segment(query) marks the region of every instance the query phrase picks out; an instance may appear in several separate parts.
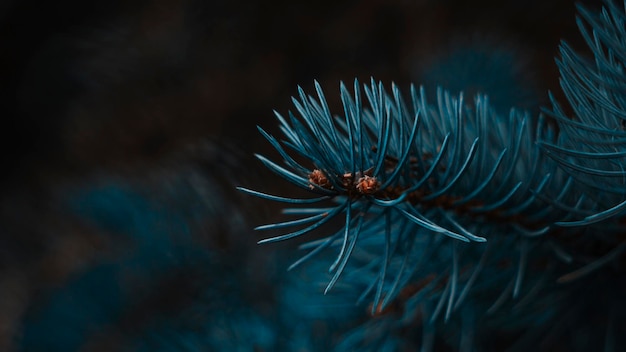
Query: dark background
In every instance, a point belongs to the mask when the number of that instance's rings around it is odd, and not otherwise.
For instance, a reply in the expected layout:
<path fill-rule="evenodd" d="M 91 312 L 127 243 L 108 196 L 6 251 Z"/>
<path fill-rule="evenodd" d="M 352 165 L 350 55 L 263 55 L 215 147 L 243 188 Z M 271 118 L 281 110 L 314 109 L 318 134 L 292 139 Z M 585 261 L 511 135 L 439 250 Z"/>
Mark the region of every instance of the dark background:
<path fill-rule="evenodd" d="M 554 61 L 561 37 L 581 48 L 573 1 L 242 1 L 161 0 L 155 1 L 5 1 L 0 4 L 0 86 L 3 127 L 0 128 L 3 171 L 0 178 L 0 350 L 15 348 L 25 318 L 50 290 L 61 286 L 108 247 L 89 235 L 93 230 L 83 226 L 64 210 L 64 190 L 108 174 L 121 178 L 154 178 L 159 169 L 176 168 L 170 160 L 208 158 L 202 173 L 210 178 L 228 179 L 230 174 L 266 189 L 281 187 L 250 157 L 255 152 L 268 152 L 268 145 L 257 132 L 256 124 L 276 132 L 272 110 L 287 112 L 298 84 L 313 92 L 313 80 L 321 82 L 331 106 L 338 107 L 338 82 L 357 78 L 366 83 L 371 75 L 389 85 L 393 80 L 406 90 L 411 81 L 430 88 L 439 82 L 453 88 L 468 83 L 470 91 L 496 89 L 494 105 L 508 106 L 513 103 L 536 114 L 547 103 L 547 90 L 559 96 L 558 73 Z M 454 72 L 484 53 L 504 53 L 500 66 Z M 255 219 L 267 214 L 228 194 Z M 160 189 L 160 181 L 154 181 L 153 189 Z"/>

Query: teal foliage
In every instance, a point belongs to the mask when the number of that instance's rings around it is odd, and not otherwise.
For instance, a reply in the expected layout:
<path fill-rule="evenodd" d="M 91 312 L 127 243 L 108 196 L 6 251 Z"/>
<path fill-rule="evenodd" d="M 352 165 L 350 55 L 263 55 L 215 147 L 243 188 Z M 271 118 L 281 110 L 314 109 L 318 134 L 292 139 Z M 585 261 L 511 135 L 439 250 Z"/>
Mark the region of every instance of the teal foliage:
<path fill-rule="evenodd" d="M 625 109 L 626 99 L 624 65 L 626 59 L 624 39 L 626 32 L 624 25 L 625 16 L 624 11 L 609 1 L 601 13 L 597 15 L 581 7 L 578 22 L 580 30 L 593 55 L 593 60 L 576 52 L 565 42 L 561 43 L 560 56 L 556 61 L 561 74 L 561 85 L 573 114 L 570 118 L 561 105 L 552 97 L 553 108 L 547 112 L 558 120 L 561 131 L 559 144 L 544 143 L 545 153 L 561 164 L 581 186 L 590 189 L 589 193 L 600 209 L 589 209 L 590 214 L 580 224 L 587 224 L 603 220 L 613 216 L 623 214 L 626 207 L 623 199 L 626 192 L 623 163 L 626 155 L 624 140 L 626 133 L 624 129 L 626 118 Z"/>
<path fill-rule="evenodd" d="M 591 350 L 600 345 L 609 351 L 622 349 L 626 306 L 618 297 L 623 293 L 624 261 L 624 217 L 626 210 L 625 131 L 626 111 L 626 18 L 625 9 L 608 0 L 599 15 L 580 7 L 579 28 L 594 57 L 588 60 L 563 41 L 557 63 L 568 108 L 551 95 L 552 107 L 535 116 L 513 109 L 492 108 L 486 95 L 479 94 L 471 101 L 439 89 L 433 103 L 424 91 L 411 85 L 407 99 L 395 84 L 387 91 L 381 81 L 362 85 L 355 79 L 353 91 L 341 83 L 342 112 L 331 112 L 319 83 L 314 97 L 300 89 L 293 101 L 295 110 L 286 116 L 276 113 L 283 137 L 279 138 L 259 129 L 282 158 L 278 163 L 258 154 L 259 160 L 275 174 L 313 195 L 309 199 L 270 194 L 240 187 L 241 191 L 264 199 L 289 204 L 284 213 L 297 219 L 259 226 L 257 230 L 277 233 L 259 242 L 270 243 L 306 236 L 313 239 L 299 246 L 309 252 L 291 265 L 325 266 L 329 274 L 324 294 L 333 295 L 335 287 L 352 287 L 358 305 L 366 305 L 371 317 L 345 335 L 337 350 L 498 350 L 504 346 L 521 351 L 537 345 L 546 350 Z"/>

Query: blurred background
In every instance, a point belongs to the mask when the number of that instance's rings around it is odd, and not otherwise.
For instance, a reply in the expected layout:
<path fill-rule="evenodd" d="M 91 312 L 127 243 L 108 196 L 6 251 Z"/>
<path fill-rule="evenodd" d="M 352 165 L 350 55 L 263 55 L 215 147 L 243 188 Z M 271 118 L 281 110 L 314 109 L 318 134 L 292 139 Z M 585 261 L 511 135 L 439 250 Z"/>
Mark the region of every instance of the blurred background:
<path fill-rule="evenodd" d="M 250 229 L 280 215 L 276 207 L 233 191 L 241 184 L 269 192 L 283 189 L 283 182 L 263 169 L 252 153 L 275 155 L 256 129 L 257 125 L 277 134 L 273 109 L 286 114 L 299 85 L 312 93 L 314 80 L 321 82 L 332 110 L 340 112 L 339 83 L 374 78 L 388 85 L 394 81 L 406 92 L 411 81 L 433 92 L 437 84 L 454 91 L 489 93 L 495 108 L 506 113 L 511 106 L 537 113 L 551 91 L 561 97 L 554 58 L 561 37 L 576 47 L 583 47 L 575 22 L 574 1 L 516 1 L 390 0 L 292 2 L 169 0 L 118 1 L 3 1 L 0 6 L 0 79 L 3 119 L 0 139 L 4 169 L 0 184 L 0 350 L 182 350 L 295 350 L 294 340 L 302 350 L 324 348 L 310 331 L 324 331 L 324 327 L 299 326 L 287 337 L 277 334 L 276 327 L 293 318 L 285 314 L 283 286 L 293 291 L 285 272 L 291 245 L 255 246 L 261 235 Z M 249 345 L 233 347 L 231 341 L 245 341 Z M 599 2 L 586 1 L 588 7 L 599 8 Z M 293 312 L 316 320 L 309 312 Z"/>

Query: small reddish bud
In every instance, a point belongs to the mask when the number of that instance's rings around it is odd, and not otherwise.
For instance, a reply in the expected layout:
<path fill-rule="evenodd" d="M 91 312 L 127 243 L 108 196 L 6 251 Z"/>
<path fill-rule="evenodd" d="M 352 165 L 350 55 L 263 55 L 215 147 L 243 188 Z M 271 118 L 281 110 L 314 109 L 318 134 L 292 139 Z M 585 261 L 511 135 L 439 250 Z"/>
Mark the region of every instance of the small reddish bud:
<path fill-rule="evenodd" d="M 311 189 L 315 189 L 315 185 L 324 188 L 328 189 L 332 188 L 330 182 L 326 176 L 321 170 L 317 169 L 315 169 L 309 174 L 309 178 L 308 180 L 310 184 L 309 187 Z"/>
<path fill-rule="evenodd" d="M 377 177 L 366 176 L 368 175 L 361 177 L 357 182 L 356 188 L 360 193 L 365 194 L 372 194 L 378 191 L 380 187 L 380 184 L 376 178 Z"/>

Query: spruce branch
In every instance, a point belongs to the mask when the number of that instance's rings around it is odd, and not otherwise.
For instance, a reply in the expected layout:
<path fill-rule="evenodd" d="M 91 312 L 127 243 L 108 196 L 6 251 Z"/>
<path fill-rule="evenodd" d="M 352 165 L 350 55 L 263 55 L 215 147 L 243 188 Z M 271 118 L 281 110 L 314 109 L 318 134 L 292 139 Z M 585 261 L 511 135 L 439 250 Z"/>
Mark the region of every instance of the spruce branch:
<path fill-rule="evenodd" d="M 343 226 L 332 235 L 303 245 L 309 252 L 290 267 L 296 267 L 329 247 L 339 247 L 337 257 L 328 267 L 333 274 L 326 288 L 326 293 L 337 283 L 353 253 L 375 246 L 372 262 L 378 265 L 377 273 L 366 286 L 364 294 L 375 291 L 372 311 L 384 309 L 408 284 L 402 264 L 392 264 L 399 258 L 400 262 L 434 251 L 432 247 L 413 249 L 411 244 L 419 237 L 442 237 L 433 241 L 457 249 L 455 242 L 478 243 L 499 237 L 509 237 L 523 242 L 542 237 L 556 222 L 566 218 L 567 211 L 557 206 L 546 206 L 545 199 L 567 198 L 568 177 L 551 160 L 544 157 L 536 143 L 537 139 L 552 140 L 555 132 L 543 124 L 543 117 L 534 123 L 527 114 L 512 110 L 506 119 L 490 108 L 487 97 L 478 95 L 473 104 L 467 104 L 462 95 L 455 97 L 439 89 L 436 106 L 429 103 L 423 90 L 411 86 L 410 105 L 406 104 L 397 86 L 393 85 L 389 94 L 381 82 L 372 81 L 362 89 L 355 79 L 353 94 L 341 83 L 344 116 L 332 115 L 320 86 L 316 83 L 317 98 L 299 89 L 299 98 L 292 99 L 298 115 L 290 112 L 288 119 L 276 112 L 285 140 L 280 140 L 261 129 L 262 133 L 283 158 L 283 166 L 259 155 L 262 163 L 278 175 L 317 196 L 313 198 L 298 199 L 268 194 L 240 187 L 241 191 L 269 200 L 292 204 L 283 212 L 300 218 L 279 223 L 258 226 L 261 231 L 297 228 L 259 242 L 264 243 L 286 240 L 317 231 L 335 218 L 342 218 Z M 452 265 L 446 319 L 452 311 L 458 276 L 458 253 L 441 257 Z M 527 255 L 522 254 L 515 276 L 513 297 L 519 294 Z M 438 271 L 448 266 L 438 261 Z M 309 205 L 318 203 L 324 203 L 317 208 Z M 306 162 L 301 164 L 293 154 Z"/>
<path fill-rule="evenodd" d="M 390 91 L 373 79 L 362 87 L 356 79 L 352 92 L 341 82 L 342 114 L 332 113 L 320 85 L 315 82 L 316 96 L 306 94 L 300 87 L 293 101 L 296 110 L 285 117 L 276 112 L 283 138 L 279 139 L 258 128 L 283 159 L 279 163 L 257 154 L 259 160 L 279 176 L 314 195 L 310 198 L 295 198 L 238 187 L 241 191 L 264 199 L 289 204 L 283 213 L 296 219 L 258 226 L 259 231 L 281 231 L 259 243 L 272 243 L 315 233 L 330 233 L 299 246 L 309 252 L 290 266 L 290 270 L 319 255 L 314 264 L 330 268 L 325 294 L 339 283 L 360 293 L 357 303 L 367 303 L 371 318 L 344 338 L 338 349 L 432 349 L 437 338 L 466 350 L 485 342 L 493 330 L 511 329 L 518 349 L 540 339 L 549 344 L 569 326 L 589 315 L 602 320 L 611 311 L 606 328 L 606 347 L 614 345 L 610 332 L 621 327 L 617 322 L 624 311 L 617 298 L 624 289 L 611 281 L 620 277 L 624 251 L 623 220 L 626 209 L 626 149 L 626 81 L 623 76 L 626 59 L 626 13 L 609 1 L 598 16 L 580 7 L 579 28 L 595 58 L 588 61 L 563 41 L 558 61 L 562 88 L 574 114 L 571 118 L 551 94 L 552 109 L 543 111 L 558 121 L 558 129 L 513 108 L 507 117 L 491 108 L 487 97 L 479 94 L 472 103 L 439 89 L 434 103 L 428 100 L 424 91 L 411 86 L 407 102 L 395 84 Z M 601 300 L 607 296 L 600 312 L 595 312 L 587 299 Z M 330 261 L 320 253 L 333 248 L 337 253 Z M 574 291 L 588 286 L 594 288 L 583 295 Z M 597 342 L 600 335 L 593 331 L 589 341 Z"/>

